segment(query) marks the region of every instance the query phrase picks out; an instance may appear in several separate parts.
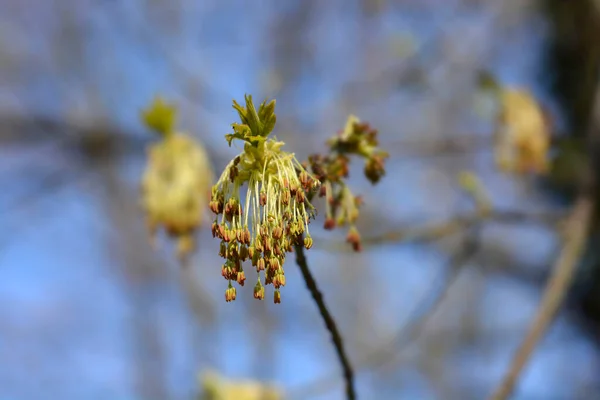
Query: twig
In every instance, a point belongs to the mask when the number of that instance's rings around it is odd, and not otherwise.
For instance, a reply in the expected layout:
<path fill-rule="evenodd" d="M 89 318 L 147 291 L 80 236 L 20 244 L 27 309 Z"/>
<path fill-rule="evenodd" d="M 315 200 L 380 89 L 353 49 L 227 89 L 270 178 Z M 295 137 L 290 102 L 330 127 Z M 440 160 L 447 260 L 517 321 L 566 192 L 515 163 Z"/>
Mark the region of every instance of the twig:
<path fill-rule="evenodd" d="M 348 400 L 352 400 L 356 399 L 356 394 L 354 386 L 354 377 L 352 368 L 344 349 L 342 338 L 339 332 L 336 324 L 334 320 L 326 306 L 322 295 L 318 288 L 317 284 L 309 269 L 302 245 L 295 245 L 296 262 L 300 269 L 307 286 L 316 304 L 328 330 L 330 332 L 335 349 L 342 367 L 345 381 L 346 391 L 346 396 Z"/>
<path fill-rule="evenodd" d="M 561 212 L 552 211 L 538 212 L 524 212 L 517 210 L 493 210 L 489 212 L 476 211 L 465 215 L 457 216 L 452 219 L 445 221 L 420 227 L 414 227 L 363 238 L 362 243 L 365 247 L 387 243 L 404 241 L 409 242 L 429 242 L 441 239 L 464 230 L 480 222 L 485 222 L 489 221 L 506 224 L 523 223 L 527 222 L 537 224 L 554 224 L 563 216 Z M 319 236 L 318 241 L 331 251 L 351 251 L 350 247 L 345 243 Z"/>
<path fill-rule="evenodd" d="M 425 298 L 419 300 L 407 318 L 408 324 L 400 328 L 390 341 L 367 354 L 358 361 L 357 371 L 382 367 L 398 360 L 400 354 L 419 334 L 447 296 L 457 279 L 464 263 L 478 251 L 479 239 L 479 227 L 475 225 L 456 253 L 449 258 L 445 274 L 436 278 L 431 290 L 427 291 Z M 311 398 L 333 389 L 340 378 L 333 375 L 322 378 L 296 389 L 293 398 Z M 430 292 L 435 292 L 431 296 Z"/>
<path fill-rule="evenodd" d="M 573 278 L 576 267 L 585 245 L 592 214 L 593 206 L 592 201 L 585 195 L 578 200 L 567 223 L 568 235 L 560 254 L 553 268 L 553 272 L 547 284 L 539 307 L 535 317 L 523 341 L 515 353 L 510 365 L 508 372 L 490 398 L 492 400 L 503 400 L 508 398 L 513 391 L 517 380 L 539 341 L 547 330 L 564 298 Z"/>
<path fill-rule="evenodd" d="M 373 368 L 378 368 L 398 361 L 402 352 L 410 343 L 416 339 L 447 297 L 451 288 L 457 280 L 464 265 L 479 251 L 479 226 L 475 225 L 464 240 L 460 247 L 449 259 L 447 268 L 448 272 L 443 279 L 444 283 L 437 282 L 434 284 L 433 295 L 430 300 L 424 299 L 420 301 L 408 317 L 409 324 L 403 327 L 387 345 L 381 346 L 380 350 L 369 355 L 360 362 Z M 435 286 L 441 287 L 436 291 Z M 390 351 L 393 347 L 394 351 Z"/>

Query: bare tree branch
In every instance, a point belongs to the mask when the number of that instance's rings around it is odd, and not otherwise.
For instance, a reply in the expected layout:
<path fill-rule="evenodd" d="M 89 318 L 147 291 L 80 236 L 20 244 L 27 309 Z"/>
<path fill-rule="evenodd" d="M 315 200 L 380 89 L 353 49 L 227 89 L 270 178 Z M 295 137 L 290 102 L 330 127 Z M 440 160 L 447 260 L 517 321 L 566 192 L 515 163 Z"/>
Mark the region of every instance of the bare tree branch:
<path fill-rule="evenodd" d="M 582 197 L 576 204 L 567 225 L 569 234 L 554 267 L 553 272 L 548 282 L 536 315 L 523 341 L 515 353 L 508 372 L 490 398 L 492 400 L 504 400 L 510 396 L 521 373 L 539 341 L 543 336 L 551 323 L 568 290 L 582 252 L 585 246 L 593 208 L 593 203 L 588 197 Z"/>

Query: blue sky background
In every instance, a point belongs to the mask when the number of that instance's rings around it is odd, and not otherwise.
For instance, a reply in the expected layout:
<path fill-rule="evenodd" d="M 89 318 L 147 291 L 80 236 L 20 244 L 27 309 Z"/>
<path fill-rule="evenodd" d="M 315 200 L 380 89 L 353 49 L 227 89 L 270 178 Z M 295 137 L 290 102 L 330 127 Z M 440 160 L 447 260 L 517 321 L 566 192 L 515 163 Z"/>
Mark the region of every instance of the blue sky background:
<path fill-rule="evenodd" d="M 379 128 L 382 144 L 391 151 L 387 177 L 373 188 L 360 175 L 360 165 L 352 174 L 353 191 L 364 194 L 366 202 L 359 227 L 363 236 L 444 220 L 471 207 L 453 179 L 462 168 L 478 171 L 498 208 L 529 210 L 553 207 L 532 183 L 496 173 L 489 149 L 480 147 L 465 154 L 422 156 L 416 149 L 441 139 L 491 137 L 490 118 L 477 113 L 475 74 L 481 68 L 491 69 L 503 84 L 527 86 L 552 108 L 539 79 L 545 27 L 540 15 L 527 1 L 392 1 L 381 15 L 365 18 L 358 2 L 194 1 L 77 1 L 6 0 L 0 6 L 0 114 L 52 118 L 86 126 L 102 123 L 142 143 L 153 138 L 139 123 L 138 113 L 158 92 L 180 105 L 180 126 L 205 141 L 218 168 L 237 152 L 222 139 L 236 117 L 230 101 L 251 92 L 255 98 L 276 97 L 279 118 L 276 133 L 301 158 L 314 151 L 354 113 Z M 137 207 L 137 187 L 144 160 L 144 144 L 106 165 L 94 166 L 81 161 L 75 150 L 53 134 L 37 130 L 35 140 L 0 148 L 1 215 L 0 252 L 0 399 L 189 399 L 198 391 L 197 374 L 210 367 L 231 378 L 273 381 L 298 398 L 319 378 L 339 375 L 339 368 L 326 331 L 291 257 L 286 266 L 287 281 L 281 306 L 252 300 L 251 287 L 239 290 L 238 301 L 226 305 L 216 243 L 204 229 L 199 235 L 200 247 L 189 269 L 182 270 L 172 261 L 172 248 L 165 240 L 157 253 L 148 244 L 141 211 Z M 345 232 L 337 232 L 308 251 L 310 265 L 338 322 L 357 368 L 357 384 L 361 398 L 396 399 L 484 398 L 502 374 L 539 301 L 540 287 L 510 274 L 516 270 L 531 274 L 548 269 L 559 242 L 550 228 L 526 225 L 506 226 L 489 223 L 482 231 L 482 250 L 465 267 L 430 324 L 403 352 L 401 361 L 375 370 L 358 362 L 366 354 L 384 346 L 405 323 L 414 308 L 435 293 L 460 236 L 425 245 L 399 243 L 372 245 L 357 255 L 335 247 Z M 567 315 L 562 315 L 546 337 L 523 375 L 516 399 L 582 399 L 600 396 L 598 351 Z M 334 389 L 308 398 L 337 399 L 342 395 L 341 380 Z M 411 67 L 423 77 L 415 83 L 395 73 Z M 326 237 L 319 219 L 312 230 L 316 237 Z M 312 10 L 300 25 L 301 8 Z M 408 46 L 402 53 L 395 49 L 402 39 Z M 51 185 L 53 175 L 65 182 Z"/>

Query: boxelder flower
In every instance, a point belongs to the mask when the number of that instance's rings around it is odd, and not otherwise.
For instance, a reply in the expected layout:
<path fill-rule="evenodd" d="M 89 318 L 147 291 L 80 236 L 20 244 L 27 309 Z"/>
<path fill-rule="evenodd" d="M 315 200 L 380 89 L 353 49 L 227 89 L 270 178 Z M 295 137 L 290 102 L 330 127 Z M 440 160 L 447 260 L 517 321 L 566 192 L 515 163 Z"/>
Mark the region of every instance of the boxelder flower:
<path fill-rule="evenodd" d="M 177 253 L 181 260 L 195 248 L 195 231 L 202 223 L 209 197 L 213 174 L 208 155 L 201 143 L 188 135 L 178 132 L 174 128 L 176 112 L 174 107 L 156 98 L 149 108 L 144 111 L 142 115 L 145 124 L 161 136 L 161 140 L 151 145 L 148 151 L 148 160 L 141 183 L 142 205 L 146 211 L 148 228 L 153 239 L 157 229 L 163 227 L 167 234 L 177 240 Z"/>
<path fill-rule="evenodd" d="M 264 285 L 272 284 L 276 289 L 274 296 L 275 303 L 279 303 L 281 299 L 279 288 L 285 285 L 284 264 L 286 253 L 291 252 L 294 244 L 302 244 L 308 249 L 313 245 L 308 228 L 310 219 L 314 217 L 315 210 L 308 199 L 321 183 L 304 169 L 292 153 L 282 150 L 284 143 L 268 137 L 275 125 L 275 101 L 263 102 L 257 112 L 250 96 L 245 96 L 245 108 L 235 102 L 233 106 L 237 111 L 242 124 L 232 123 L 234 132 L 225 136 L 230 146 L 234 139 L 244 142 L 244 150 L 226 166 L 219 179 L 212 189 L 210 208 L 216 216 L 211 228 L 213 236 L 221 239 L 220 254 L 225 260 L 222 270 L 224 276 L 229 282 L 226 297 L 228 301 L 235 300 L 235 295 L 231 296 L 232 280 L 243 286 L 245 278 L 241 263 L 249 257 L 259 276 L 259 280 L 254 289 L 254 298 L 264 299 L 264 289 L 260 281 L 261 271 L 264 271 Z"/>

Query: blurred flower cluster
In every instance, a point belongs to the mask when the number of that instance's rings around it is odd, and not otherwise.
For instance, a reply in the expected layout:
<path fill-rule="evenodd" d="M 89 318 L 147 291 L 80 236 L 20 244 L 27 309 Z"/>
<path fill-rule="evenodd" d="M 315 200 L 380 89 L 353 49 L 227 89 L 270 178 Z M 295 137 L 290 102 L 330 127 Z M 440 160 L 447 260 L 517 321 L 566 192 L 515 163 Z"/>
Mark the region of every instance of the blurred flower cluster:
<path fill-rule="evenodd" d="M 207 208 L 213 175 L 209 158 L 202 144 L 190 136 L 175 130 L 176 108 L 157 97 L 149 107 L 141 113 L 145 125 L 160 135 L 161 139 L 149 147 L 147 164 L 141 182 L 142 204 L 147 215 L 147 223 L 153 242 L 158 229 L 162 227 L 169 236 L 177 239 L 177 254 L 182 261 L 195 247 L 195 232 L 202 223 L 204 214 Z"/>
<path fill-rule="evenodd" d="M 201 389 L 201 393 L 197 400 L 281 400 L 284 398 L 281 390 L 271 385 L 267 385 L 253 380 L 234 380 L 225 378 L 213 371 L 205 371 L 199 378 Z"/>
<path fill-rule="evenodd" d="M 241 140 L 244 144 L 243 151 L 228 164 L 212 189 L 210 208 L 216 217 L 212 225 L 212 236 L 221 239 L 219 253 L 225 260 L 222 266 L 222 276 L 229 282 L 224 296 L 227 302 L 236 300 L 236 290 L 232 281 L 243 287 L 246 277 L 242 263 L 248 259 L 259 275 L 254 288 L 254 298 L 263 299 L 265 295 L 265 285 L 274 285 L 274 303 L 281 302 L 280 287 L 286 284 L 284 268 L 286 253 L 291 252 L 295 244 L 303 244 L 307 250 L 313 245 L 308 228 L 310 219 L 314 217 L 314 208 L 309 199 L 320 184 L 296 159 L 293 153 L 288 153 L 282 150 L 284 143 L 268 137 L 275 125 L 275 101 L 263 102 L 257 111 L 250 96 L 245 96 L 245 107 L 234 101 L 233 106 L 238 113 L 242 124 L 232 123 L 234 133 L 225 136 L 230 146 L 233 140 Z M 265 280 L 261 281 L 263 271 Z M 243 187 L 246 191 L 242 197 Z"/>
<path fill-rule="evenodd" d="M 328 141 L 329 151 L 326 155 L 315 154 L 310 156 L 306 165 L 322 183 L 319 195 L 326 198 L 326 215 L 324 228 L 330 230 L 338 226 L 350 225 L 347 240 L 352 246 L 355 251 L 360 251 L 362 247 L 359 233 L 355 225 L 362 200 L 360 196 L 354 196 L 344 180 L 348 177 L 350 156 L 358 156 L 364 159 L 364 174 L 372 184 L 376 184 L 385 173 L 385 161 L 389 155 L 378 147 L 377 130 L 373 129 L 369 124 L 360 122 L 357 117 L 350 115 L 343 130 Z"/>
<path fill-rule="evenodd" d="M 543 112 L 534 97 L 526 90 L 515 88 L 501 88 L 499 93 L 500 99 L 500 111 L 498 117 L 498 130 L 496 134 L 496 143 L 495 147 L 496 161 L 499 169 L 508 173 L 523 174 L 529 173 L 544 174 L 548 172 L 549 166 L 549 156 L 550 140 L 549 127 Z"/>

